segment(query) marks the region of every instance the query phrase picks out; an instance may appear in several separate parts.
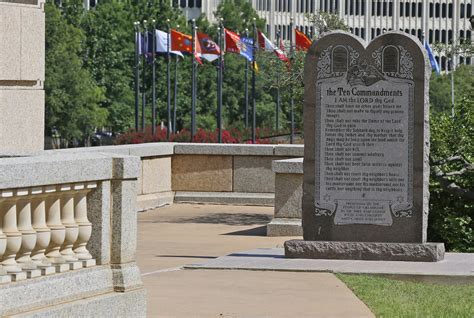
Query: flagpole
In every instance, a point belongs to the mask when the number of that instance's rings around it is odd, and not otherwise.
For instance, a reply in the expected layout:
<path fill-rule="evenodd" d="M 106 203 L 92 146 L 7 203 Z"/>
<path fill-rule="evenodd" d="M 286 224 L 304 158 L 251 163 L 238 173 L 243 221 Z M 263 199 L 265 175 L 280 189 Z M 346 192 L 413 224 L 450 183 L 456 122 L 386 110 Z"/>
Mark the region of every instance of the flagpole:
<path fill-rule="evenodd" d="M 177 118 L 177 104 L 178 84 L 178 67 L 179 59 L 178 55 L 175 55 L 175 65 L 174 84 L 174 96 L 173 115 L 173 120 L 172 131 L 175 132 L 177 131 L 176 124 Z M 177 25 L 177 29 L 179 29 L 179 25 Z"/>
<path fill-rule="evenodd" d="M 222 101 L 223 79 L 223 70 L 222 66 L 223 60 L 223 54 L 222 50 L 223 46 L 222 44 L 223 24 L 223 18 L 220 18 L 220 21 L 218 29 L 218 36 L 219 36 L 218 40 L 220 51 L 218 63 L 219 63 L 218 68 L 218 100 L 217 119 L 218 139 L 218 143 L 222 143 Z"/>
<path fill-rule="evenodd" d="M 192 19 L 192 88 L 191 121 L 191 141 L 192 143 L 194 137 L 196 126 L 195 118 L 196 114 L 196 69 L 195 52 L 196 48 L 195 43 L 195 32 L 196 26 L 195 19 Z"/>
<path fill-rule="evenodd" d="M 155 25 L 156 21 L 152 19 L 152 136 L 155 136 L 156 132 L 156 120 L 157 122 L 156 113 L 156 29 Z"/>
<path fill-rule="evenodd" d="M 168 142 L 170 138 L 171 124 L 171 92 L 170 71 L 170 44 L 171 46 L 170 39 L 170 21 L 171 20 L 167 19 L 167 53 L 166 57 L 167 61 L 167 130 L 166 137 L 167 135 L 167 140 Z"/>
<path fill-rule="evenodd" d="M 148 50 L 148 39 L 147 21 L 145 20 L 143 21 L 144 29 L 144 35 L 143 39 L 144 45 L 144 52 L 142 60 L 143 62 L 143 66 L 142 77 L 143 75 L 142 84 L 142 103 L 141 122 L 141 129 L 143 133 L 145 129 L 145 117 L 146 95 L 146 82 L 145 74 L 146 68 L 146 54 Z"/>
<path fill-rule="evenodd" d="M 280 101 L 280 73 L 281 72 L 277 71 L 277 87 L 276 114 L 276 120 L 275 125 L 277 132 L 279 129 L 279 119 Z M 277 47 L 281 46 L 280 45 L 280 27 L 277 32 Z"/>
<path fill-rule="evenodd" d="M 294 105 L 293 90 L 293 86 L 290 82 L 290 88 L 289 86 L 290 94 L 290 100 L 291 124 L 290 143 L 293 144 L 294 140 L 294 130 L 295 126 L 294 119 Z M 291 63 L 293 64 L 294 57 L 293 40 L 293 31 L 294 33 L 293 26 L 293 17 L 291 17 L 290 20 L 290 55 Z"/>
<path fill-rule="evenodd" d="M 253 18 L 253 57 L 252 78 L 252 143 L 255 144 L 256 142 L 256 72 L 255 67 L 256 69 L 256 59 L 257 41 L 257 37 L 256 18 Z"/>
<path fill-rule="evenodd" d="M 248 109 L 249 105 L 248 86 L 248 78 L 249 62 L 247 58 L 245 60 L 245 81 L 244 85 L 245 103 L 245 116 L 244 114 L 245 122 L 245 128 L 248 128 Z M 245 31 L 245 37 L 248 38 L 248 28 L 246 28 Z"/>
<path fill-rule="evenodd" d="M 139 61 L 139 46 L 141 41 L 140 40 L 141 35 L 139 31 L 139 22 L 134 22 L 135 36 L 135 131 L 138 131 L 139 127 L 139 87 L 140 83 L 139 82 L 140 78 Z"/>

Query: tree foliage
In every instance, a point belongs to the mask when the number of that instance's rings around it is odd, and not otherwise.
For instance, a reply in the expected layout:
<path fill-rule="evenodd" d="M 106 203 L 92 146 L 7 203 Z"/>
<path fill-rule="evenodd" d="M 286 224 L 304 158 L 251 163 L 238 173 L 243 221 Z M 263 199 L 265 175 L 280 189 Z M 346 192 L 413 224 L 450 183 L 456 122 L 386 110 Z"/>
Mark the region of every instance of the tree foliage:
<path fill-rule="evenodd" d="M 68 23 L 54 5 L 47 3 L 45 9 L 48 22 L 46 26 L 46 79 L 45 83 L 46 99 L 46 129 L 56 131 L 67 141 L 72 139 L 87 141 L 95 130 L 106 123 L 107 111 L 99 106 L 104 99 L 103 89 L 97 85 L 87 68 L 84 67 L 82 58 L 83 50 L 84 33 L 78 28 Z"/>

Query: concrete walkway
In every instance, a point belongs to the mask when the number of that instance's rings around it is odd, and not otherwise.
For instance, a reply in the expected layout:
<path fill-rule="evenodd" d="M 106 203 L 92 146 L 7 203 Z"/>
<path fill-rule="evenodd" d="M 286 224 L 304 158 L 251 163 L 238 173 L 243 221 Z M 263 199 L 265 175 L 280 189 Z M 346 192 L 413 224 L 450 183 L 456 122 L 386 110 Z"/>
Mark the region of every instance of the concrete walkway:
<path fill-rule="evenodd" d="M 137 255 L 148 297 L 148 317 L 374 317 L 369 309 L 340 281 L 333 274 L 325 273 L 270 272 L 227 270 L 185 270 L 181 267 L 187 264 L 201 264 L 236 251 L 250 250 L 258 248 L 269 248 L 282 247 L 284 241 L 291 238 L 265 237 L 265 226 L 272 218 L 273 208 L 269 207 L 177 204 L 139 214 L 139 234 Z"/>

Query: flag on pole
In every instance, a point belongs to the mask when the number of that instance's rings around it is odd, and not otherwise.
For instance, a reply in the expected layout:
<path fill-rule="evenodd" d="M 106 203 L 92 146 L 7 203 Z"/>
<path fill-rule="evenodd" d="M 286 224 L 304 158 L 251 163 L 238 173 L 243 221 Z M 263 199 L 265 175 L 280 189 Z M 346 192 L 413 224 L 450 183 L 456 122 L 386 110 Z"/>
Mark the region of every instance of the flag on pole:
<path fill-rule="evenodd" d="M 257 31 L 258 33 L 258 43 L 260 48 L 266 51 L 270 51 L 275 53 L 278 58 L 289 65 L 290 61 L 285 52 L 280 48 L 279 48 L 270 41 L 261 31 Z"/>
<path fill-rule="evenodd" d="M 261 31 L 257 30 L 258 36 L 258 44 L 260 48 L 266 51 L 270 51 L 271 52 L 275 50 L 276 48 L 274 44 L 264 35 Z"/>
<path fill-rule="evenodd" d="M 193 54 L 192 45 L 192 36 L 185 34 L 175 30 L 171 30 L 170 34 L 171 36 L 171 50 L 176 51 L 184 52 L 189 54 Z M 199 41 L 195 40 L 195 49 L 194 56 L 197 61 L 202 65 L 202 62 L 199 55 L 201 51 L 200 44 L 199 46 Z"/>
<path fill-rule="evenodd" d="M 438 63 L 436 59 L 433 54 L 432 50 L 428 42 L 425 39 L 424 46 L 427 51 L 430 62 L 432 68 L 436 73 L 438 76 L 440 73 L 440 68 Z"/>
<path fill-rule="evenodd" d="M 169 44 L 168 41 L 168 33 L 160 30 L 156 30 L 156 52 L 161 53 L 167 53 Z M 179 51 L 175 51 L 171 50 L 171 46 L 169 49 L 171 54 L 174 54 L 183 57 L 183 54 Z"/>
<path fill-rule="evenodd" d="M 253 40 L 252 38 L 242 37 L 239 42 L 238 45 L 240 50 L 239 54 L 243 56 L 250 62 L 252 62 L 254 59 L 253 48 Z"/>
<path fill-rule="evenodd" d="M 305 51 L 309 49 L 311 45 L 311 40 L 302 32 L 295 28 L 295 41 L 296 49 L 299 50 L 303 50 Z"/>
<path fill-rule="evenodd" d="M 240 42 L 240 36 L 234 32 L 231 31 L 227 29 L 224 29 L 225 39 L 225 51 L 228 52 L 239 54 L 240 52 L 239 44 Z"/>
<path fill-rule="evenodd" d="M 218 59 L 221 51 L 220 47 L 207 35 L 203 33 L 199 32 L 197 32 L 197 38 L 200 45 L 201 52 L 200 53 L 203 58 L 210 62 L 214 61 L 214 60 Z"/>

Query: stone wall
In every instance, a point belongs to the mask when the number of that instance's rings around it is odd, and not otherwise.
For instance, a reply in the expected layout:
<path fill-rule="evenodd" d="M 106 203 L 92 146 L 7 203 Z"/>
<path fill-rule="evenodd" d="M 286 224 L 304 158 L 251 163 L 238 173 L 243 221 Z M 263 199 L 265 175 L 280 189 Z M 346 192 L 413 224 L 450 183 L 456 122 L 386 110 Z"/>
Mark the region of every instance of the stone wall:
<path fill-rule="evenodd" d="M 176 202 L 189 202 L 227 204 L 258 205 L 274 206 L 275 174 L 272 170 L 272 162 L 276 160 L 303 156 L 303 145 L 261 145 L 227 144 L 164 143 L 148 143 L 146 144 L 111 146 L 57 150 L 47 152 L 100 152 L 139 156 L 142 163 L 138 180 L 138 210 L 145 210 Z"/>
<path fill-rule="evenodd" d="M 32 153 L 43 150 L 44 142 L 44 101 L 45 45 L 44 41 L 45 31 L 44 0 L 34 1 L 14 1 L 0 2 L 0 118 L 9 120 L 3 120 L 0 129 L 0 155 Z"/>

